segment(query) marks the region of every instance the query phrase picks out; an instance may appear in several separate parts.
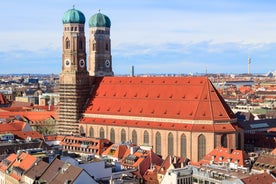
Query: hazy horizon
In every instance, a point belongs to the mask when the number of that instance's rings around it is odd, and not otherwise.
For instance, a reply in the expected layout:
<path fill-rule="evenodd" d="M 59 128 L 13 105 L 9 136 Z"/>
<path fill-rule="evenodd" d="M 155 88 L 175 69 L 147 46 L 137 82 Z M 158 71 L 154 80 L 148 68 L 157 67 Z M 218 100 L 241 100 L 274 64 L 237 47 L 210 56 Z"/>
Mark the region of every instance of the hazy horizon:
<path fill-rule="evenodd" d="M 88 43 L 88 22 L 90 17 L 100 9 L 101 13 L 106 14 L 111 20 L 111 40 L 113 67 L 115 75 L 129 74 L 131 65 L 135 65 L 135 73 L 140 74 L 154 73 L 158 74 L 163 73 L 187 74 L 192 73 L 207 73 L 231 73 L 236 74 L 247 73 L 248 54 L 251 58 L 251 73 L 263 74 L 276 69 L 275 61 L 276 55 L 276 2 L 267 0 L 262 1 L 252 0 L 237 1 L 213 0 L 207 2 L 203 0 L 187 1 L 174 0 L 165 2 L 151 0 L 129 1 L 124 0 L 103 2 L 86 0 L 75 1 L 69 0 L 51 0 L 39 2 L 34 0 L 24 1 L 14 0 L 0 2 L 2 9 L 1 18 L 2 24 L 0 42 L 0 74 L 21 73 L 49 73 L 59 74 L 61 70 L 61 60 L 62 52 L 61 45 L 63 30 L 62 20 L 63 14 L 75 4 L 75 8 L 83 12 L 86 17 L 86 39 Z"/>

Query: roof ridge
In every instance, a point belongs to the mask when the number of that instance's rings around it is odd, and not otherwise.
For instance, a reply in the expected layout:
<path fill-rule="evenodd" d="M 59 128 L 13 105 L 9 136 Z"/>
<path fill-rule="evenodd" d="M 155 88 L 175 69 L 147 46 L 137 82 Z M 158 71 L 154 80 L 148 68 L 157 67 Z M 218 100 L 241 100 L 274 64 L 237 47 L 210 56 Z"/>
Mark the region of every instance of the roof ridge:
<path fill-rule="evenodd" d="M 197 101 L 197 106 L 194 114 L 194 118 L 197 117 L 197 113 L 198 113 L 199 107 L 201 102 L 201 98 L 204 91 L 204 87 L 202 89 L 200 94 L 200 97 L 198 97 L 199 100 Z M 204 86 L 206 85 L 206 84 Z M 206 82 L 205 82 L 206 83 Z"/>
<path fill-rule="evenodd" d="M 213 121 L 214 119 L 214 117 L 213 106 L 211 102 L 212 102 L 210 91 L 210 81 L 211 80 L 207 79 L 207 86 L 208 90 L 207 94 L 209 95 L 209 102 L 211 117 Z M 213 88 L 214 88 L 213 84 L 212 87 Z"/>
<path fill-rule="evenodd" d="M 224 107 L 222 108 L 224 112 L 230 120 L 231 119 L 232 119 L 230 116 L 229 111 L 228 113 L 226 109 L 227 107 L 232 111 L 228 105 L 226 107 L 225 105 L 226 103 L 224 99 L 219 93 L 215 87 L 214 87 L 212 83 L 211 84 L 213 87 L 215 93 L 217 97 L 220 101 L 222 106 Z"/>

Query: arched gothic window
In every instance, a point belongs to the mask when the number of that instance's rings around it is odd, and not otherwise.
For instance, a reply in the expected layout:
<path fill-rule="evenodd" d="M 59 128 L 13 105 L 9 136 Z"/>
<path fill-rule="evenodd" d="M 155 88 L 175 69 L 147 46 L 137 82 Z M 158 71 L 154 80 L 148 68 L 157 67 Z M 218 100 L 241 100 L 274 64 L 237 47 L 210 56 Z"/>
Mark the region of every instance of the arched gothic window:
<path fill-rule="evenodd" d="M 67 37 L 66 40 L 66 49 L 70 49 L 70 41 Z"/>
<path fill-rule="evenodd" d="M 80 134 L 81 136 L 85 136 L 85 134 L 83 126 L 80 126 Z"/>
<path fill-rule="evenodd" d="M 105 138 L 105 132 L 103 127 L 101 127 L 100 130 L 100 138 L 103 139 Z"/>
<path fill-rule="evenodd" d="M 227 135 L 225 134 L 224 133 L 221 137 L 221 146 L 225 148 L 227 148 Z"/>
<path fill-rule="evenodd" d="M 198 137 L 198 161 L 202 159 L 206 154 L 206 139 L 204 135 L 200 134 Z"/>
<path fill-rule="evenodd" d="M 136 130 L 133 130 L 132 133 L 132 143 L 137 144 L 137 134 Z"/>
<path fill-rule="evenodd" d="M 161 150 L 162 146 L 161 141 L 161 134 L 158 132 L 157 131 L 155 138 L 156 146 L 156 150 L 155 150 L 157 154 L 161 155 Z"/>
<path fill-rule="evenodd" d="M 186 157 L 187 155 L 186 156 L 187 152 L 187 143 L 185 134 L 182 134 L 181 137 L 181 146 L 180 144 L 181 152 L 181 157 Z"/>
<path fill-rule="evenodd" d="M 89 135 L 90 137 L 94 137 L 94 129 L 91 127 L 90 126 Z"/>
<path fill-rule="evenodd" d="M 173 152 L 174 146 L 174 141 L 173 134 L 170 132 L 168 135 L 168 154 L 173 156 L 174 154 L 174 150 Z"/>
<path fill-rule="evenodd" d="M 115 143 L 115 130 L 112 128 L 111 127 L 110 134 L 110 141 L 114 143 Z"/>
<path fill-rule="evenodd" d="M 125 142 L 126 140 L 126 132 L 123 128 L 121 131 L 121 142 Z"/>
<path fill-rule="evenodd" d="M 144 143 L 145 145 L 149 145 L 149 134 L 147 130 L 145 130 L 144 133 Z"/>
<path fill-rule="evenodd" d="M 241 137 L 241 133 L 239 131 L 237 141 L 238 141 L 237 144 L 237 149 L 241 150 L 242 148 L 241 149 L 242 142 L 240 141 L 242 141 Z"/>
<path fill-rule="evenodd" d="M 94 52 L 96 49 L 96 43 L 94 43 L 92 44 L 93 50 Z"/>
<path fill-rule="evenodd" d="M 105 50 L 108 51 L 109 49 L 108 43 L 106 43 L 106 47 Z"/>
<path fill-rule="evenodd" d="M 83 41 L 81 40 L 79 40 L 79 49 L 83 49 Z"/>

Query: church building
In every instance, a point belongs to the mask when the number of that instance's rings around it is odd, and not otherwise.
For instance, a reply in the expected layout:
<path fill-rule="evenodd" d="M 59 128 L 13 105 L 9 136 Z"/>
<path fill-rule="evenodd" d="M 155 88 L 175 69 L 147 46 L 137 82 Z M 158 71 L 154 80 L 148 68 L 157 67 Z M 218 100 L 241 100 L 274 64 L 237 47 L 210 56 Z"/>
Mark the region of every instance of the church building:
<path fill-rule="evenodd" d="M 59 134 L 66 135 L 78 135 L 105 138 L 115 143 L 129 141 L 138 145 L 152 147 L 153 151 L 165 158 L 168 154 L 190 158 L 193 161 L 197 161 L 219 145 L 231 149 L 243 149 L 243 131 L 237 125 L 237 118 L 207 77 L 113 77 L 110 34 L 111 21 L 107 16 L 99 12 L 89 19 L 89 57 L 86 56 L 86 40 L 84 32 L 85 26 L 85 17 L 83 13 L 73 8 L 64 13 L 63 20 L 63 37 L 62 70 L 60 74 L 60 99 L 58 127 Z"/>

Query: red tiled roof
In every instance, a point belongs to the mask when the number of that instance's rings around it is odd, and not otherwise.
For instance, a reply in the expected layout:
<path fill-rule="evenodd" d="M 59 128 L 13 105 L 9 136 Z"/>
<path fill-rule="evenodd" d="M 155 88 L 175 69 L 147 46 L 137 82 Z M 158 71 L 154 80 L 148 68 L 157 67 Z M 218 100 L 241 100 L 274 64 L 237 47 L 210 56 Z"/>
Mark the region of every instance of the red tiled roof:
<path fill-rule="evenodd" d="M 12 111 L 6 112 L 8 111 L 2 112 L 0 110 L 0 118 L 9 118 L 19 116 L 19 117 L 28 119 L 28 120 L 33 122 L 37 121 L 41 121 L 46 120 L 50 118 L 56 118 L 56 114 L 55 111 L 27 111 L 21 110 L 21 111 L 14 112 L 16 111 Z"/>
<path fill-rule="evenodd" d="M 0 105 L 3 104 L 4 105 L 9 103 L 9 102 L 6 98 L 1 92 L 0 94 Z"/>
<path fill-rule="evenodd" d="M 45 135 L 44 137 L 45 141 L 62 141 L 65 137 L 66 136 L 58 135 Z"/>
<path fill-rule="evenodd" d="M 1 161 L 0 165 L 0 170 L 5 171 L 6 171 L 6 170 L 9 166 L 13 164 L 13 163 L 17 157 L 17 155 L 13 153 L 14 154 L 11 154 L 6 158 L 3 160 L 8 160 L 9 161 L 9 165 L 3 165 Z"/>
<path fill-rule="evenodd" d="M 201 160 L 200 159 L 199 163 L 204 164 L 209 164 L 212 160 L 216 163 L 222 162 L 223 163 L 228 162 L 228 160 L 229 158 L 231 163 L 236 163 L 240 166 L 245 166 L 245 160 L 249 158 L 248 154 L 241 150 L 233 150 L 231 153 L 230 150 L 228 148 L 224 148 L 219 146 L 213 150 L 209 153 Z"/>
<path fill-rule="evenodd" d="M 156 153 L 152 152 L 152 150 L 144 150 L 140 148 L 139 148 L 132 154 L 126 154 L 122 162 L 122 164 L 123 166 L 130 167 L 138 169 L 139 170 L 133 173 L 134 174 L 141 179 L 145 173 L 152 165 L 156 165 L 160 166 L 163 162 L 163 159 L 159 157 Z M 126 161 L 130 158 L 128 157 L 135 157 L 135 159 L 133 163 L 130 163 Z M 130 149 L 131 148 L 127 149 L 130 150 Z M 130 153 L 129 151 L 128 153 Z"/>
<path fill-rule="evenodd" d="M 267 173 L 263 173 L 261 174 L 257 174 L 241 179 L 241 181 L 245 184 L 271 184 L 276 182 L 276 179 L 272 176 Z"/>
<path fill-rule="evenodd" d="M 158 175 L 159 174 L 165 175 L 170 166 L 173 164 L 174 168 L 179 168 L 181 167 L 181 163 L 187 164 L 185 163 L 187 160 L 185 158 L 181 157 L 174 156 L 168 155 L 163 162 L 158 171 Z"/>
<path fill-rule="evenodd" d="M 271 155 L 272 154 L 276 155 L 276 148 L 275 148 L 271 151 Z"/>
<path fill-rule="evenodd" d="M 119 160 L 122 159 L 128 149 L 129 148 L 125 145 L 123 144 L 117 145 L 119 144 L 113 144 L 105 150 L 102 154 L 104 157 L 104 155 L 108 155 L 114 157 L 114 158 L 118 158 Z"/>
<path fill-rule="evenodd" d="M 26 102 L 17 101 L 13 101 L 11 105 L 11 107 L 26 107 L 30 108 L 34 105 L 32 103 Z"/>
<path fill-rule="evenodd" d="M 145 183 L 153 184 L 157 184 L 159 183 L 157 177 L 157 169 L 155 168 L 153 169 L 148 169 L 143 176 L 143 178 L 145 181 Z"/>
<path fill-rule="evenodd" d="M 17 131 L 22 131 L 26 125 L 26 123 L 21 121 L 14 121 L 10 123 L 8 123 L 0 124 L 0 133 L 12 132 Z"/>
<path fill-rule="evenodd" d="M 37 139 L 36 138 L 43 140 L 43 137 L 39 132 L 35 131 L 21 132 L 23 131 L 13 131 L 12 133 L 17 137 L 21 139 L 27 139 L 25 138 L 29 137 L 33 139 Z"/>
<path fill-rule="evenodd" d="M 189 131 L 198 132 L 196 131 L 205 132 L 233 132 L 239 129 L 235 124 L 228 123 L 210 124 L 199 124 L 179 123 L 159 122 L 144 121 L 128 120 L 109 119 L 93 118 L 83 118 L 80 122 L 80 124 L 92 124 L 118 126 L 136 127 L 141 128 L 152 128 L 159 129 L 174 130 L 185 131 Z"/>
<path fill-rule="evenodd" d="M 20 176 L 15 174 L 16 173 L 12 173 L 9 175 L 19 181 L 20 180 Z"/>
<path fill-rule="evenodd" d="M 89 137 L 83 137 L 69 136 L 65 136 L 65 137 L 59 144 L 63 146 L 69 146 L 75 148 L 83 148 L 84 145 L 87 148 L 93 149 L 97 151 L 96 155 L 101 155 L 103 151 L 107 148 L 108 148 L 111 143 L 108 139 L 101 139 Z"/>
<path fill-rule="evenodd" d="M 85 114 L 103 114 L 114 115 L 137 116 L 149 117 L 168 118 L 191 120 L 201 120 L 224 121 L 228 121 L 235 118 L 234 114 L 214 87 L 207 77 L 104 77 L 96 79 L 96 88 L 89 104 L 86 109 Z"/>
<path fill-rule="evenodd" d="M 31 155 L 24 152 L 22 152 L 17 158 L 17 160 L 12 164 L 14 168 L 15 167 L 19 167 L 25 171 L 29 169 L 35 162 L 37 159 L 37 158 Z"/>

